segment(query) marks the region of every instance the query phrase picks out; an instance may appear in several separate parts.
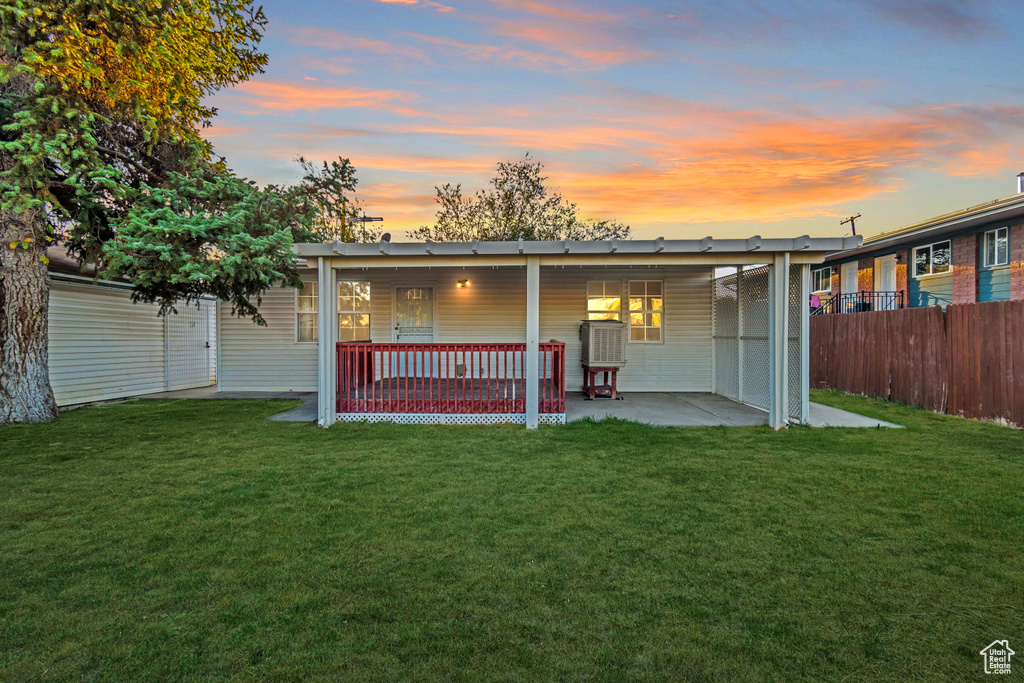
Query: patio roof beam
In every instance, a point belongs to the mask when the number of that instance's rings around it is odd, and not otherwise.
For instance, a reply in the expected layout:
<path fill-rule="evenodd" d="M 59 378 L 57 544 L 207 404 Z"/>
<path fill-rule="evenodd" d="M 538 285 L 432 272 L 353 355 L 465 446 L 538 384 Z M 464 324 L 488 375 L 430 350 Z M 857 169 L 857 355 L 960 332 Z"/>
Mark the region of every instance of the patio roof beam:
<path fill-rule="evenodd" d="M 760 265 L 771 261 L 772 255 L 761 250 L 754 252 L 719 252 L 717 240 L 713 249 L 702 253 L 668 253 L 637 255 L 620 252 L 600 255 L 563 254 L 538 256 L 540 267 L 578 266 L 615 267 L 644 266 L 705 266 L 724 267 L 738 265 Z M 333 267 L 347 269 L 469 267 L 526 267 L 528 255 L 487 256 L 483 255 L 440 255 L 437 251 L 439 243 L 433 243 L 434 254 L 385 258 L 378 256 L 335 256 L 331 259 Z M 804 251 L 792 254 L 791 263 L 822 263 L 825 253 Z"/>
<path fill-rule="evenodd" d="M 659 254 L 700 254 L 708 250 L 710 243 L 708 238 L 694 239 L 669 239 L 660 238 L 652 240 L 624 240 L 500 241 L 440 242 L 407 242 L 373 243 L 349 243 L 338 241 L 331 243 L 303 243 L 292 246 L 298 256 L 312 257 L 327 256 L 391 258 L 400 257 L 433 256 L 438 258 L 456 256 L 512 256 L 602 255 L 635 256 Z M 763 238 L 756 236 L 746 239 L 719 239 L 714 241 L 714 252 L 782 252 L 803 251 L 824 253 L 861 247 L 862 240 L 860 236 L 817 238 L 805 236 L 793 238 Z"/>

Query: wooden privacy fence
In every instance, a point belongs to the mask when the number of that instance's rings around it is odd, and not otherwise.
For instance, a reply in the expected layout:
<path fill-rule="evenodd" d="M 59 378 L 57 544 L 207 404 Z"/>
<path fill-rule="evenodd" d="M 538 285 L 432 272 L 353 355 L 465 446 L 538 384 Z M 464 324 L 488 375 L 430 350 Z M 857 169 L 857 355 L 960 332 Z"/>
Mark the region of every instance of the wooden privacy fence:
<path fill-rule="evenodd" d="M 924 407 L 936 411 L 973 418 L 1003 419 L 1024 427 L 1024 300 L 949 305 L 944 313 L 940 307 L 916 308 L 851 314 L 812 316 L 810 328 L 810 379 L 812 387 L 826 387 Z"/>

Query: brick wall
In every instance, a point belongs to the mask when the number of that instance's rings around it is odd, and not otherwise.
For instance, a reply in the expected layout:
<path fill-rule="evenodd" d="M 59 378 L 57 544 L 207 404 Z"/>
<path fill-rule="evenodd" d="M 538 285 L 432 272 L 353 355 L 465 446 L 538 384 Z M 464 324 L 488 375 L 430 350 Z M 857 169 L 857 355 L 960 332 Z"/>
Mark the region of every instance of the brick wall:
<path fill-rule="evenodd" d="M 972 303 L 977 302 L 977 281 L 978 233 L 954 238 L 951 245 L 952 249 L 953 299 L 953 304 Z"/>
<path fill-rule="evenodd" d="M 1010 227 L 1010 253 L 1011 275 L 1011 299 L 1016 300 L 1020 300 L 1024 299 L 1024 223 Z"/>
<path fill-rule="evenodd" d="M 873 272 L 874 258 L 864 258 L 859 260 L 858 265 L 858 291 L 865 292 L 874 292 L 874 274 Z"/>
<path fill-rule="evenodd" d="M 838 265 L 832 265 L 832 272 L 830 282 L 831 294 L 834 296 L 839 294 L 841 290 L 840 287 L 840 273 L 841 267 Z"/>

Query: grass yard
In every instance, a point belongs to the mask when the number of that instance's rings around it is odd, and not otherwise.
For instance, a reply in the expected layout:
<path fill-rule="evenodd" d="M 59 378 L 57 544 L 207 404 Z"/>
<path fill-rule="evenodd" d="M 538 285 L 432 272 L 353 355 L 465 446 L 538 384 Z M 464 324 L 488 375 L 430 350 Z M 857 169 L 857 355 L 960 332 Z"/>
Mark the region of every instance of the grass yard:
<path fill-rule="evenodd" d="M 844 681 L 983 679 L 980 650 L 998 637 L 1024 654 L 1024 432 L 838 394 L 816 393 L 814 399 L 908 426 L 902 430 L 659 429 L 619 422 L 583 423 L 529 433 L 521 428 L 339 425 L 329 430 L 264 420 L 292 403 L 264 401 L 134 401 L 69 412 L 50 425 L 0 427 L 0 681 L 212 679 L 259 680 L 617 680 Z"/>

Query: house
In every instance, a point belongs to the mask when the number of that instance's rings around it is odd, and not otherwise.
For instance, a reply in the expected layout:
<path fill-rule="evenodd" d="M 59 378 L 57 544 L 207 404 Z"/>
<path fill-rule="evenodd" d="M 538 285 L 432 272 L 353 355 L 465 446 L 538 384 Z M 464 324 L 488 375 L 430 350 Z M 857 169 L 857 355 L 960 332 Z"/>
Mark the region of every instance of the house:
<path fill-rule="evenodd" d="M 221 312 L 219 387 L 220 391 L 317 391 L 319 425 L 328 426 L 338 420 L 387 420 L 418 423 L 519 422 L 529 427 L 565 421 L 565 394 L 582 386 L 580 324 L 583 319 L 617 319 L 626 324 L 625 365 L 618 377 L 618 389 L 625 392 L 711 392 L 766 410 L 771 427 L 807 421 L 807 297 L 811 267 L 822 262 L 827 252 L 860 246 L 860 238 L 803 238 L 786 239 L 735 239 L 477 242 L 450 243 L 296 244 L 293 250 L 305 261 L 304 288 L 268 290 L 260 308 L 266 328 Z M 716 271 L 732 267 L 728 274 L 716 279 Z"/>
<path fill-rule="evenodd" d="M 131 302 L 131 285 L 125 282 L 96 279 L 93 271 L 83 272 L 78 263 L 60 247 L 54 246 L 47 250 L 50 281 L 48 326 L 50 379 L 57 405 L 61 407 L 172 390 L 206 386 L 216 382 L 216 301 L 204 299 L 199 306 L 180 306 L 177 315 L 158 316 L 158 305 Z"/>
<path fill-rule="evenodd" d="M 829 255 L 821 266 L 812 271 L 812 308 L 817 312 L 854 312 L 979 302 L 1024 299 L 1024 191 L 1013 196 L 940 216 L 864 239 L 862 246 Z"/>

